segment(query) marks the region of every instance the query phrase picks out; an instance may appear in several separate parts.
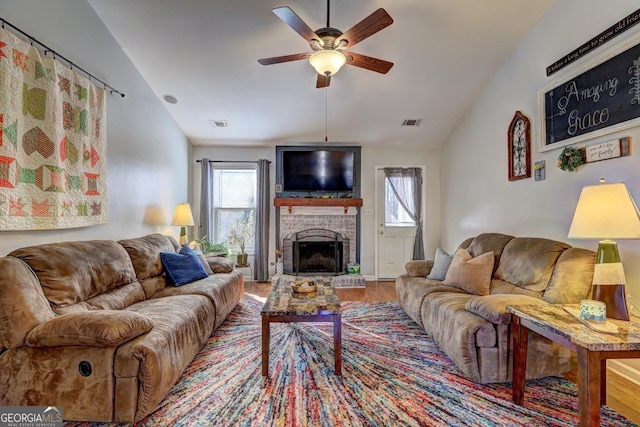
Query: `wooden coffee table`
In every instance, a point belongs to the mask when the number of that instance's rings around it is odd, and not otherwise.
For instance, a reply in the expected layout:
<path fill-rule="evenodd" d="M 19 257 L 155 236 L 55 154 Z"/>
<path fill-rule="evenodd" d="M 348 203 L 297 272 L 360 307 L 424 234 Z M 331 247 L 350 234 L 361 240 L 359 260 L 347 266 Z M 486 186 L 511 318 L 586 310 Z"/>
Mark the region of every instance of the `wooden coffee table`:
<path fill-rule="evenodd" d="M 507 311 L 513 315 L 512 323 L 513 351 L 513 377 L 512 388 L 513 400 L 516 404 L 523 405 L 524 397 L 528 336 L 528 331 L 533 331 L 576 352 L 578 357 L 578 396 L 580 412 L 580 427 L 600 426 L 600 406 L 606 403 L 606 359 L 640 358 L 640 319 L 631 315 L 631 321 L 606 319 L 619 327 L 620 333 L 615 336 L 596 332 L 583 325 L 564 310 L 562 305 L 550 305 L 523 305 L 507 306 Z M 579 305 L 569 305 L 577 309 Z"/>
<path fill-rule="evenodd" d="M 341 319 L 340 302 L 335 292 L 331 277 L 309 278 L 317 283 L 318 287 L 315 292 L 304 294 L 293 293 L 290 285 L 296 278 L 292 276 L 282 276 L 274 283 L 270 294 L 261 311 L 262 323 L 262 376 L 268 376 L 270 339 L 270 324 L 274 322 L 332 322 L 334 335 L 334 351 L 335 375 L 341 375 Z"/>

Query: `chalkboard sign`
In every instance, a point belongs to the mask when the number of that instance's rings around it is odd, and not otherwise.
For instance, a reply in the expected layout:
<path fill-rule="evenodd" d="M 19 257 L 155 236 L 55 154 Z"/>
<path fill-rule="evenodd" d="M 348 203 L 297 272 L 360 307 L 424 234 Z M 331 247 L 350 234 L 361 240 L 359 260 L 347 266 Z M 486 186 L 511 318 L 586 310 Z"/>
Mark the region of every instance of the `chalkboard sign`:
<path fill-rule="evenodd" d="M 555 84 L 550 89 L 541 91 L 541 102 L 543 106 L 544 122 L 542 127 L 543 135 L 541 151 L 549 150 L 608 133 L 634 125 L 640 117 L 640 44 L 636 44 L 593 67 L 559 84 Z"/>

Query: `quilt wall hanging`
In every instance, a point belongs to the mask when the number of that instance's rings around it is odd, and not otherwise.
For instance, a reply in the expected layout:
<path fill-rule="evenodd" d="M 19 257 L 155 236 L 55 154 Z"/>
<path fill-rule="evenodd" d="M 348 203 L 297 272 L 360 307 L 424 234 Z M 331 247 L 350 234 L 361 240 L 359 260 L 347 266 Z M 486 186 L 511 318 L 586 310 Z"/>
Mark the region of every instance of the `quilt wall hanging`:
<path fill-rule="evenodd" d="M 0 230 L 36 230 L 74 228 L 107 223 L 106 107 L 105 90 L 94 85 L 91 80 L 79 74 L 50 55 L 43 54 L 32 45 L 0 27 Z"/>

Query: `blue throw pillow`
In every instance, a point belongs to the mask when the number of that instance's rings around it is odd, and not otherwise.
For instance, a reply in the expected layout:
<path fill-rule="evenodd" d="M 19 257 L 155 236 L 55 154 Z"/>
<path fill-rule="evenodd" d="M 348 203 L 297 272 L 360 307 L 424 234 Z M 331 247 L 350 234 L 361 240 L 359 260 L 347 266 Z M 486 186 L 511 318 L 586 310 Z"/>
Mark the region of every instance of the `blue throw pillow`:
<path fill-rule="evenodd" d="M 177 286 L 185 285 L 194 281 L 208 277 L 207 273 L 204 269 L 197 255 L 186 245 L 177 253 L 161 252 L 160 254 L 162 263 L 171 281 Z"/>

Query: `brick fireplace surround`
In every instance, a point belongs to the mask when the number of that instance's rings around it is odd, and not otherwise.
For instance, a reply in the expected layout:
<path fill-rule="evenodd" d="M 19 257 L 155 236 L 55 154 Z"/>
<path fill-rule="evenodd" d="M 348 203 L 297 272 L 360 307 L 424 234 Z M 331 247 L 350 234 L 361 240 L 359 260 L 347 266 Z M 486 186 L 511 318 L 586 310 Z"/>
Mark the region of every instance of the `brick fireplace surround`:
<path fill-rule="evenodd" d="M 310 229 L 327 229 L 341 234 L 348 238 L 350 243 L 348 262 L 356 262 L 356 243 L 359 236 L 357 236 L 356 216 L 357 212 L 356 208 L 348 208 L 346 215 L 343 208 L 339 207 L 294 207 L 291 214 L 285 209 L 281 209 L 279 223 L 279 234 L 277 238 L 280 246 L 282 249 L 283 239 L 294 233 Z"/>

